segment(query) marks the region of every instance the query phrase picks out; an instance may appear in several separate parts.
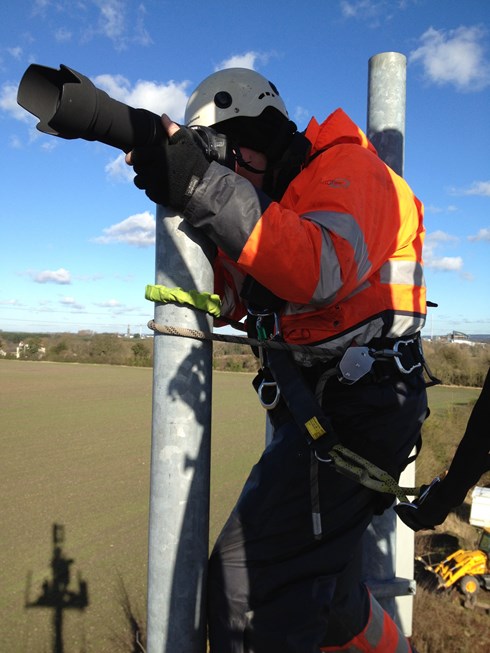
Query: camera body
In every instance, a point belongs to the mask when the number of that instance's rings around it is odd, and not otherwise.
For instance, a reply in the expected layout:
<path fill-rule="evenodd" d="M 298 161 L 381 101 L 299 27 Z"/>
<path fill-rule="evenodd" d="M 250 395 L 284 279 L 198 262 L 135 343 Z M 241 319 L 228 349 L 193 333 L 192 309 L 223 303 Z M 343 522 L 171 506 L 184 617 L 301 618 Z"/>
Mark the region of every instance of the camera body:
<path fill-rule="evenodd" d="M 195 140 L 203 151 L 208 161 L 215 161 L 233 170 L 237 159 L 237 154 L 235 149 L 230 142 L 226 135 L 217 132 L 210 127 L 198 126 L 194 126 L 189 128 L 193 135 Z"/>

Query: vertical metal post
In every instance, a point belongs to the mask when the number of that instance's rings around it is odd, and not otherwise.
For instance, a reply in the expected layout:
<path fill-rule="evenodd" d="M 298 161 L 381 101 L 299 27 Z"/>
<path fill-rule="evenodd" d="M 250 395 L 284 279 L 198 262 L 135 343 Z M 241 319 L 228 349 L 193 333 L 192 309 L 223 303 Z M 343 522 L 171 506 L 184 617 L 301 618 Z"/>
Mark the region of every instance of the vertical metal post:
<path fill-rule="evenodd" d="M 154 338 L 154 355 L 148 572 L 147 653 L 205 653 L 206 645 L 204 602 L 208 553 L 209 521 L 210 451 L 212 375 L 212 343 L 156 334 Z M 207 240 L 178 216 L 168 214 L 163 207 L 158 206 L 156 232 L 156 283 L 168 286 L 211 291 L 213 287 L 213 275 Z M 155 323 L 211 331 L 211 318 L 190 308 L 158 303 L 155 307 Z"/>
<path fill-rule="evenodd" d="M 403 177 L 406 101 L 406 57 L 402 54 L 394 52 L 388 52 L 375 55 L 369 61 L 368 94 L 367 135 L 376 148 L 381 159 L 386 163 L 399 175 Z"/>
<path fill-rule="evenodd" d="M 381 516 L 374 519 L 363 540 L 364 577 L 383 607 L 397 622 L 408 637 L 411 633 L 412 609 L 414 587 L 413 574 L 414 533 L 399 523 L 393 510 L 388 510 Z M 375 55 L 369 61 L 367 136 L 376 148 L 381 159 L 387 163 L 394 171 L 403 177 L 404 159 L 406 98 L 406 58 L 402 53 L 388 52 Z M 413 486 L 414 465 L 404 472 L 402 483 Z"/>

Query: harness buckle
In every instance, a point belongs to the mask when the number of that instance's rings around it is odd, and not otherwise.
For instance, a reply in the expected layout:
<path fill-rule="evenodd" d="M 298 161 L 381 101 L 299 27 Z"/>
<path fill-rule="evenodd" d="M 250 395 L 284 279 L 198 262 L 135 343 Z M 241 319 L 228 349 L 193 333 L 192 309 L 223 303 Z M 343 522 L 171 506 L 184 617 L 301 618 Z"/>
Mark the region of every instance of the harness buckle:
<path fill-rule="evenodd" d="M 275 381 L 267 381 L 264 379 L 260 384 L 257 391 L 258 396 L 261 404 L 264 409 L 268 410 L 272 410 L 278 405 L 281 393 L 279 387 Z M 271 401 L 267 401 L 264 396 L 264 391 L 269 388 L 275 387 L 275 396 Z"/>
<path fill-rule="evenodd" d="M 404 367 L 401 361 L 402 356 L 402 352 L 399 351 L 399 347 L 403 345 L 407 346 L 413 343 L 416 343 L 418 347 L 418 342 L 414 339 L 408 340 L 399 340 L 394 343 L 393 350 L 398 354 L 394 359 L 397 367 L 399 371 L 403 374 L 410 374 L 414 370 L 423 366 L 420 360 L 409 368 Z"/>

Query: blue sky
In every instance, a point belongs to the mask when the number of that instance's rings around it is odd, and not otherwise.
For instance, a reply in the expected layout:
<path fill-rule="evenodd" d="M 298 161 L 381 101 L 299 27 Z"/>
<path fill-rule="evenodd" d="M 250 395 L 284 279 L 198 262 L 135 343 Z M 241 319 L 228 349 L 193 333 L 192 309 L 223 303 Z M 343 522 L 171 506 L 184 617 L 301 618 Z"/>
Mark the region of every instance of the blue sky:
<path fill-rule="evenodd" d="M 118 150 L 102 144 L 79 140 L 69 141 L 42 134 L 35 129 L 36 119 L 16 105 L 17 84 L 31 62 L 55 68 L 62 63 L 84 74 L 116 99 L 182 120 L 186 101 L 194 86 L 216 69 L 236 65 L 254 68 L 275 82 L 300 130 L 312 115 L 320 121 L 340 105 L 364 130 L 366 126 L 368 58 L 381 52 L 396 51 L 407 56 L 407 96 L 405 176 L 425 205 L 427 234 L 425 255 L 428 297 L 440 306 L 431 310 L 424 333 L 445 334 L 455 329 L 470 333 L 490 333 L 490 293 L 489 272 L 490 234 L 490 3 L 486 0 L 247 0 L 200 0 L 18 0 L 2 6 L 0 45 L 0 141 L 3 154 L 0 193 L 1 245 L 0 268 L 0 329 L 6 331 L 76 331 L 80 330 L 145 332 L 154 307 L 144 299 L 145 284 L 154 282 L 154 205 L 133 186 L 131 173 Z"/>

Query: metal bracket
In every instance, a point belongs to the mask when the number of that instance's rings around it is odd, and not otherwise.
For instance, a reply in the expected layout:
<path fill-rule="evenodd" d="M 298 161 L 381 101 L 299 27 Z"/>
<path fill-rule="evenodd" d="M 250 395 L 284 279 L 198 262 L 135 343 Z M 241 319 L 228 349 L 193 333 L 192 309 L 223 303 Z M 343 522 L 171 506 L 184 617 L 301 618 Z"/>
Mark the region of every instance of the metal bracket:
<path fill-rule="evenodd" d="M 416 592 L 416 581 L 413 579 L 395 577 L 392 579 L 384 580 L 375 580 L 367 579 L 366 584 L 374 596 L 378 600 L 406 596 L 413 596 Z"/>
<path fill-rule="evenodd" d="M 368 347 L 364 346 L 356 347 L 355 346 L 347 348 L 338 365 L 338 369 L 340 373 L 339 380 L 346 384 L 352 384 L 370 372 L 375 360 Z"/>

